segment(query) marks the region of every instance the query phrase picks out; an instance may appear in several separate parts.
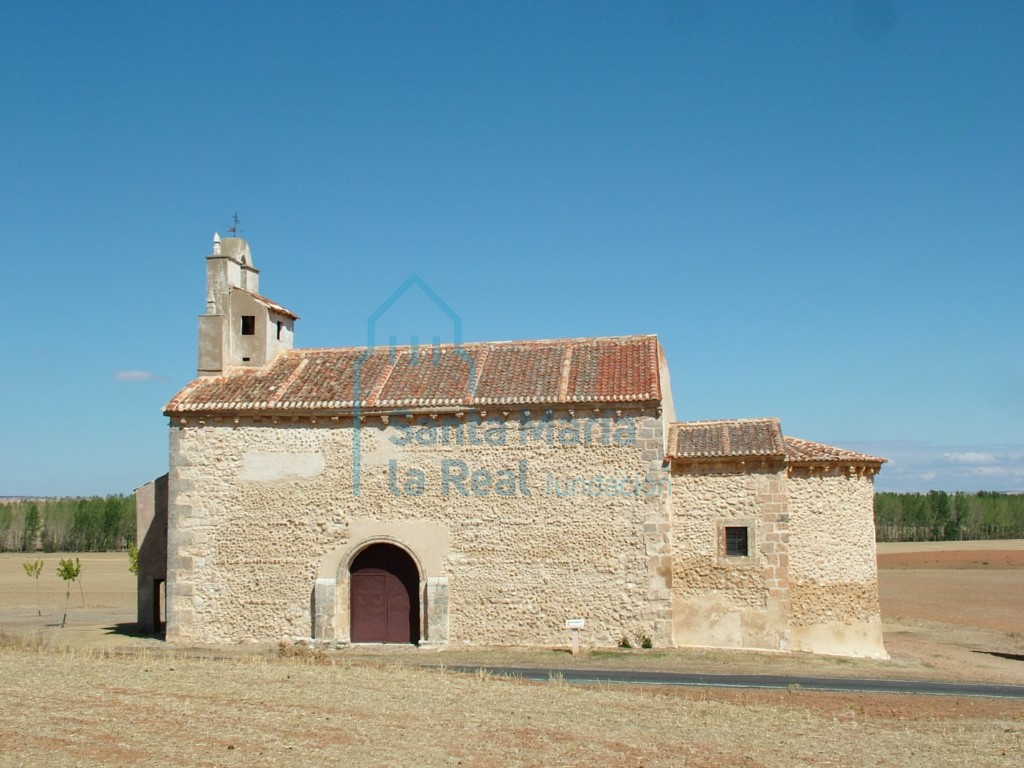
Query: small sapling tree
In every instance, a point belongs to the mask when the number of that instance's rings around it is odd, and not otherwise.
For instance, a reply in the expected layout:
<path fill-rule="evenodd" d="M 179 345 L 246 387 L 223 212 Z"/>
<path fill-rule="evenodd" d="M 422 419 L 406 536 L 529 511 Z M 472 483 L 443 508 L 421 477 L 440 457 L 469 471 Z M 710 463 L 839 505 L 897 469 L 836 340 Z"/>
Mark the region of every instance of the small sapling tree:
<path fill-rule="evenodd" d="M 68 604 L 70 598 L 71 584 L 79 578 L 81 571 L 81 564 L 78 558 L 74 560 L 68 559 L 61 559 L 58 569 L 58 574 L 61 579 L 65 581 L 67 586 L 66 593 L 65 611 L 61 624 L 62 629 L 65 626 Z M 82 590 L 81 582 L 79 582 L 82 593 L 82 603 L 84 608 L 84 590 Z"/>
<path fill-rule="evenodd" d="M 139 565 L 139 552 L 137 546 L 133 543 L 129 543 L 128 548 L 129 569 L 131 573 L 138 575 Z"/>
<path fill-rule="evenodd" d="M 38 559 L 34 562 L 24 562 L 23 567 L 27 575 L 36 580 L 37 602 L 37 613 L 41 617 L 41 604 L 39 580 L 43 567 L 44 563 L 42 559 Z"/>

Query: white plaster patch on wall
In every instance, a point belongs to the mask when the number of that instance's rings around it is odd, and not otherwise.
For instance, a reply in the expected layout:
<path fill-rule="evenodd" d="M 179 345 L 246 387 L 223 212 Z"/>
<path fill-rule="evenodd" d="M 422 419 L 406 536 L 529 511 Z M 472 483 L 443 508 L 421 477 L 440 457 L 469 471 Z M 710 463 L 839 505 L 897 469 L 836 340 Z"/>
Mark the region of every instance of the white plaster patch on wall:
<path fill-rule="evenodd" d="M 240 476 L 242 480 L 257 482 L 270 483 L 294 479 L 305 479 L 317 477 L 324 471 L 325 463 L 323 455 L 319 453 L 295 453 L 279 451 L 249 451 L 244 454 Z"/>

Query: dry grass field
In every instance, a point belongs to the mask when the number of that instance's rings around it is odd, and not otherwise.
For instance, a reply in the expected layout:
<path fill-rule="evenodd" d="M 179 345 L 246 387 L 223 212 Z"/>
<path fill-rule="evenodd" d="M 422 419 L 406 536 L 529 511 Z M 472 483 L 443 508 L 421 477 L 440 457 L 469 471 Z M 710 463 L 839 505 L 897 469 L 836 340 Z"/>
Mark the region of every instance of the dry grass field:
<path fill-rule="evenodd" d="M 418 665 L 478 662 L 565 666 L 621 666 L 671 670 L 761 672 L 1024 682 L 1024 609 L 1024 541 L 998 547 L 947 549 L 880 547 L 881 591 L 890 661 L 864 661 L 788 655 L 700 651 L 594 652 L 574 658 L 561 651 L 352 651 L 313 654 L 296 649 L 219 650 L 170 648 L 157 639 L 133 637 L 134 586 L 125 555 L 82 555 L 82 589 L 72 587 L 67 627 L 57 627 L 64 612 L 64 585 L 56 575 L 57 556 L 46 556 L 38 607 L 34 583 L 20 568 L 27 556 L 0 554 L 0 766 L 50 764 L 92 766 L 127 765 L 567 766 L 823 766 L 1001 766 L 1020 765 L 1024 747 L 1024 701 L 859 694 L 578 686 L 460 675 Z"/>

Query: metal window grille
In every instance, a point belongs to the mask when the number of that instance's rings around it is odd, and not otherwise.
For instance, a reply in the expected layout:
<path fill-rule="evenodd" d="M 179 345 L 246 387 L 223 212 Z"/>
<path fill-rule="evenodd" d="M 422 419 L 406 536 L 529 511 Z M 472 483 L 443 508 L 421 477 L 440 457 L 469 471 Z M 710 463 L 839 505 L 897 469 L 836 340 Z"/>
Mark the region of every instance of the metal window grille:
<path fill-rule="evenodd" d="M 740 557 L 746 557 L 749 555 L 748 544 L 748 528 L 745 526 L 727 526 L 725 529 L 725 550 L 727 556 Z"/>

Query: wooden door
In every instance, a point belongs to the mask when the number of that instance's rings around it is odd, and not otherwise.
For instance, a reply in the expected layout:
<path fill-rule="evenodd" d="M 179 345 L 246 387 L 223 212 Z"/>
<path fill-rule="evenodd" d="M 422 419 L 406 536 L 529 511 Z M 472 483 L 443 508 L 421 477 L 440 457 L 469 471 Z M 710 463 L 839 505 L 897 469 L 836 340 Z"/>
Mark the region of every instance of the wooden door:
<path fill-rule="evenodd" d="M 407 589 L 397 575 L 382 569 L 372 568 L 352 573 L 351 588 L 351 642 L 371 642 L 408 643 L 412 642 L 410 623 L 410 599 Z"/>

